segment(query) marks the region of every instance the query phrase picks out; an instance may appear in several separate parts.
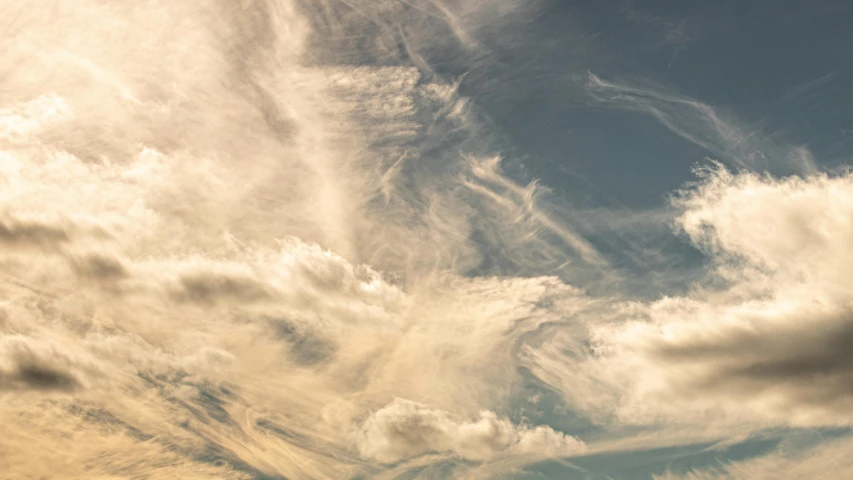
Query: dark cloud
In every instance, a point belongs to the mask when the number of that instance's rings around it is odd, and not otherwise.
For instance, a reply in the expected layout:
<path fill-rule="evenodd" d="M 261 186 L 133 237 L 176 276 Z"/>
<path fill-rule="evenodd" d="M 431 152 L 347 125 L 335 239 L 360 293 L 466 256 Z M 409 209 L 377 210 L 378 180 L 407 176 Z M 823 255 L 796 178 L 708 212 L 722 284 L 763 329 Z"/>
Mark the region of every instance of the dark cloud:
<path fill-rule="evenodd" d="M 675 343 L 656 343 L 651 353 L 662 362 L 675 362 L 682 366 L 702 366 L 703 374 L 683 381 L 687 387 L 703 394 L 714 393 L 747 397 L 771 391 L 784 393 L 794 404 L 801 403 L 842 413 L 853 413 L 853 315 L 853 311 L 847 310 L 826 318 L 803 318 L 789 326 L 772 325 L 731 330 L 694 340 Z"/>
<path fill-rule="evenodd" d="M 271 292 L 261 283 L 256 280 L 246 276 L 198 272 L 181 277 L 178 290 L 173 294 L 176 298 L 182 301 L 207 304 L 231 300 L 252 302 L 265 300 L 272 297 Z"/>
<path fill-rule="evenodd" d="M 337 345 L 333 342 L 316 333 L 300 328 L 289 322 L 283 321 L 274 321 L 273 323 L 276 335 L 289 343 L 290 347 L 290 356 L 297 363 L 303 365 L 312 365 L 320 363 L 334 355 L 337 350 Z"/>
<path fill-rule="evenodd" d="M 13 247 L 24 248 L 33 248 L 49 250 L 53 250 L 70 240 L 69 233 L 62 229 L 57 227 L 36 222 L 26 222 L 7 219 L 0 219 L 0 244 Z"/>
<path fill-rule="evenodd" d="M 33 364 L 25 364 L 19 366 L 14 372 L 4 372 L 0 371 L 0 391 L 5 390 L 29 390 L 52 391 L 72 391 L 78 388 L 80 385 L 78 381 L 73 375 L 48 366 Z"/>
<path fill-rule="evenodd" d="M 117 280 L 125 277 L 129 274 L 122 261 L 115 257 L 101 254 L 90 254 L 83 257 L 72 260 L 72 265 L 75 271 L 79 274 L 97 280 Z"/>

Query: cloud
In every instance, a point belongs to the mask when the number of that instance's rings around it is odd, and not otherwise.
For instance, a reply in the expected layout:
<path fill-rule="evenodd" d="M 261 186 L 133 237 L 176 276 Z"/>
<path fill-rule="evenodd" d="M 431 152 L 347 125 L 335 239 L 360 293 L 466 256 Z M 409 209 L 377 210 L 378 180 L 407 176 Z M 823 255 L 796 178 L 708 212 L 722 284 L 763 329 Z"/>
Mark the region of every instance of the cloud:
<path fill-rule="evenodd" d="M 434 74 L 422 55 L 448 48 L 479 52 L 478 25 L 521 8 L 516 2 L 435 2 L 420 8 L 398 2 L 251 2 L 236 8 L 228 2 L 151 2 L 130 8 L 94 0 L 75 0 L 53 11 L 0 1 L 10 42 L 0 40 L 3 103 L 0 108 L 0 253 L 4 316 L 0 317 L 0 419 L 4 426 L 0 469 L 21 478 L 61 471 L 75 477 L 149 476 L 161 478 L 331 478 L 382 473 L 388 467 L 372 455 L 362 459 L 352 434 L 364 426 L 365 412 L 402 396 L 445 420 L 455 438 L 445 454 L 492 460 L 512 456 L 516 466 L 576 445 L 575 440 L 545 427 L 517 426 L 491 412 L 504 410 L 522 376 L 515 357 L 527 337 L 587 302 L 582 292 L 543 272 L 572 258 L 592 270 L 603 263 L 594 248 L 563 221 L 548 214 L 542 190 L 497 168 L 496 142 L 456 82 Z M 517 266 L 530 274 L 503 277 Z"/>
<path fill-rule="evenodd" d="M 785 444 L 771 453 L 741 461 L 728 463 L 714 468 L 698 469 L 682 474 L 671 472 L 653 476 L 654 480 L 764 480 L 783 478 L 823 478 L 830 480 L 849 478 L 853 473 L 853 466 L 847 453 L 852 446 L 849 439 L 823 441 L 816 446 L 799 448 L 795 445 Z"/>
<path fill-rule="evenodd" d="M 716 159 L 729 165 L 756 171 L 769 171 L 778 174 L 807 174 L 816 173 L 817 169 L 810 154 L 802 147 L 779 144 L 759 128 L 749 125 L 703 102 L 673 93 L 657 86 L 605 80 L 589 72 L 583 83 L 591 99 L 595 104 L 637 112 L 649 115 L 675 134 L 707 151 Z"/>
<path fill-rule="evenodd" d="M 92 357 L 81 352 L 74 352 L 59 344 L 46 339 L 38 339 L 23 335 L 8 334 L 0 336 L 0 390 L 74 391 L 79 388 L 86 388 L 94 381 L 102 380 L 103 374 L 96 361 Z"/>
<path fill-rule="evenodd" d="M 782 96 L 779 101 L 779 103 L 785 103 L 793 101 L 800 97 L 811 93 L 815 90 L 819 89 L 829 84 L 834 80 L 836 73 L 833 71 L 811 80 L 801 85 L 789 88 Z"/>
<path fill-rule="evenodd" d="M 480 411 L 478 419 L 470 421 L 457 418 L 447 412 L 430 408 L 425 405 L 398 398 L 373 414 L 361 425 L 356 442 L 362 457 L 386 463 L 392 463 L 429 453 L 447 453 L 471 460 L 484 461 L 504 452 L 550 456 L 571 454 L 582 450 L 584 445 L 580 440 L 555 431 L 549 427 L 542 426 L 532 427 L 523 426 L 517 427 L 507 419 L 498 417 L 494 412 Z"/>
<path fill-rule="evenodd" d="M 516 427 L 492 413 L 474 414 L 486 405 L 500 406 L 518 379 L 513 354 L 525 336 L 583 304 L 583 295 L 554 278 L 510 279 L 449 277 L 404 292 L 365 266 L 354 266 L 327 250 L 292 239 L 282 242 L 279 251 L 261 248 L 237 249 L 228 260 L 207 257 L 111 258 L 121 269 L 74 270 L 74 275 L 56 277 L 57 297 L 19 292 L 4 321 L 4 389 L 28 389 L 38 404 L 49 391 L 73 394 L 70 405 L 94 403 L 122 421 L 121 429 L 157 436 L 193 449 L 220 448 L 231 463 L 248 462 L 265 472 L 296 475 L 319 469 L 327 475 L 349 467 L 356 459 L 329 461 L 321 452 L 352 452 L 358 445 L 335 436 L 335 432 L 359 429 L 362 409 L 397 392 L 437 406 L 426 409 L 445 419 L 456 418 L 440 409 L 470 412 L 475 421 L 452 420 L 461 437 L 453 448 L 461 457 L 482 459 L 509 456 L 530 460 L 546 454 L 568 451 L 569 439 L 545 427 Z M 284 461 L 286 451 L 304 459 L 299 465 Z M 50 427 L 31 433 L 48 443 Z M 103 258 L 84 257 L 85 265 L 101 265 Z M 68 421 L 101 422 L 90 417 Z M 28 332 L 19 341 L 12 331 Z M 78 281 L 95 274 L 97 282 Z M 261 413 L 245 413 L 246 404 Z M 38 335 L 48 335 L 51 340 L 35 341 Z M 57 255 L 54 264 L 70 261 Z M 8 412 L 22 409 L 9 403 Z"/>
<path fill-rule="evenodd" d="M 533 461 L 585 451 L 583 442 L 546 425 L 528 425 L 514 406 L 533 382 L 524 366 L 557 391 L 554 412 L 568 404 L 599 425 L 675 420 L 696 426 L 695 407 L 752 408 L 745 416 L 811 424 L 846 421 L 849 391 L 845 390 L 847 325 L 846 176 L 781 179 L 716 171 L 677 199 L 682 234 L 714 260 L 714 277 L 686 297 L 626 305 L 620 296 L 595 298 L 577 286 L 617 283 L 607 255 L 557 204 L 542 185 L 507 168 L 498 141 L 458 83 L 432 72 L 426 53 L 465 50 L 478 62 L 489 56 L 478 27 L 525 9 L 516 2 L 433 2 L 421 8 L 398 2 L 250 2 L 242 9 L 225 2 L 147 2 L 133 7 L 78 0 L 52 10 L 0 1 L 15 42 L 0 42 L 4 96 L 0 117 L 0 292 L 0 380 L 1 468 L 23 477 L 62 471 L 81 477 L 145 475 L 166 478 L 330 478 L 382 474 L 459 460 L 460 476 L 482 467 L 497 476 Z M 760 158 L 750 136 L 707 105 L 659 91 L 592 78 L 587 89 L 599 103 L 651 113 L 683 137 L 757 171 Z M 599 215 L 616 230 L 642 230 L 619 213 Z M 647 221 L 662 223 L 674 214 L 654 211 Z"/>
<path fill-rule="evenodd" d="M 834 273 L 840 261 L 844 266 L 849 261 L 843 246 L 850 229 L 844 218 L 850 207 L 849 193 L 852 179 L 847 175 L 836 176 L 818 175 L 785 178 L 781 180 L 750 174 L 731 175 L 722 168 L 707 172 L 696 190 L 679 199 L 676 203 L 686 211 L 677 222 L 693 243 L 709 251 L 721 261 L 741 256 L 750 265 L 772 269 L 774 274 L 788 278 L 792 275 L 805 275 L 807 283 L 824 282 L 819 276 Z M 839 280 L 834 276 L 825 279 L 827 287 Z"/>
<path fill-rule="evenodd" d="M 44 402 L 49 391 L 71 394 L 68 408 L 91 401 L 122 422 L 117 430 L 166 439 L 190 450 L 218 449 L 230 464 L 250 463 L 265 472 L 285 475 L 334 475 L 361 460 L 345 458 L 354 447 L 333 433 L 354 428 L 363 403 L 346 400 L 356 394 L 371 404 L 396 392 L 446 408 L 454 406 L 470 412 L 505 399 L 518 374 L 513 367 L 515 349 L 523 337 L 584 301 L 581 293 L 552 277 L 466 279 L 449 272 L 402 287 L 366 265 L 354 264 L 327 249 L 289 236 L 268 246 L 223 232 L 206 252 L 185 252 L 168 237 L 182 226 L 179 218 L 166 211 L 151 194 L 176 175 L 157 152 L 144 152 L 124 166 L 89 165 L 72 156 L 13 157 L 13 171 L 35 176 L 18 177 L 16 187 L 23 193 L 28 181 L 43 191 L 42 199 L 26 202 L 12 193 L 3 201 L 20 216 L 50 211 L 65 231 L 73 232 L 49 256 L 4 252 L 10 260 L 27 260 L 14 270 L 17 280 L 48 289 L 27 291 L 15 286 L 3 339 L 24 331 L 29 337 L 48 336 L 60 353 L 25 362 L 12 355 L 3 376 L 4 388 L 30 391 L 36 403 Z M 531 429 L 494 453 L 535 458 L 534 450 L 560 440 L 543 427 Z M 89 184 L 118 201 L 106 205 L 77 186 Z M 245 404 L 261 408 L 263 418 L 238 422 Z M 98 425 L 102 420 L 73 411 L 67 421 Z M 51 443 L 50 427 L 31 432 L 40 442 Z M 54 169 L 71 170 L 77 182 L 51 176 Z M 76 461 L 85 463 L 100 450 L 81 452 Z M 303 459 L 301 463 L 286 462 L 286 451 Z M 143 240 L 166 238 L 149 250 Z M 22 406 L 9 404 L 7 412 L 22 411 Z M 328 451 L 344 459 L 329 462 Z M 123 461 L 134 462 L 125 449 Z M 86 359 L 79 368 L 73 359 Z"/>
<path fill-rule="evenodd" d="M 56 248 L 69 240 L 69 234 L 62 228 L 35 222 L 17 221 L 13 220 L 5 221 L 0 220 L 0 241 L 8 247 L 19 248 L 39 248 L 49 250 Z"/>
<path fill-rule="evenodd" d="M 55 95 L 43 95 L 26 102 L 15 105 L 11 108 L 0 108 L 0 139 L 15 143 L 25 141 L 27 136 L 40 130 L 50 124 L 61 120 L 68 115 L 69 106 L 62 98 Z"/>
<path fill-rule="evenodd" d="M 853 416 L 853 392 L 849 385 L 853 364 L 849 347 L 853 322 L 847 276 L 853 259 L 846 248 L 853 236 L 851 225 L 853 180 L 849 175 L 775 178 L 748 173 L 732 174 L 718 166 L 704 172 L 701 181 L 677 197 L 674 204 L 683 211 L 675 224 L 691 242 L 709 255 L 714 265 L 709 277 L 685 296 L 664 298 L 653 303 L 616 304 L 606 317 L 599 316 L 588 328 L 593 353 L 588 357 L 577 340 L 555 339 L 553 343 L 578 354 L 573 360 L 547 348 L 530 352 L 543 379 L 562 387 L 580 408 L 599 420 L 646 424 L 665 423 L 689 424 L 713 417 L 715 427 L 772 424 L 821 425 L 849 424 Z M 573 381 L 582 390 L 578 394 L 567 392 Z M 552 362 L 563 357 L 572 367 Z"/>
<path fill-rule="evenodd" d="M 0 411 L 5 433 L 0 443 L 4 455 L 0 458 L 5 474 L 11 478 L 25 478 L 32 475 L 51 476 L 60 470 L 64 476 L 75 478 L 119 478 L 135 475 L 147 475 L 168 480 L 180 478 L 246 480 L 253 477 L 252 472 L 242 471 L 226 465 L 214 465 L 202 459 L 191 458 L 180 446 L 165 443 L 149 438 L 139 438 L 139 432 L 122 431 L 122 424 L 103 410 L 88 405 L 76 406 L 57 400 L 51 403 L 40 403 L 33 405 L 31 399 L 12 401 L 6 400 L 5 408 Z M 75 409 L 83 415 L 74 415 Z"/>

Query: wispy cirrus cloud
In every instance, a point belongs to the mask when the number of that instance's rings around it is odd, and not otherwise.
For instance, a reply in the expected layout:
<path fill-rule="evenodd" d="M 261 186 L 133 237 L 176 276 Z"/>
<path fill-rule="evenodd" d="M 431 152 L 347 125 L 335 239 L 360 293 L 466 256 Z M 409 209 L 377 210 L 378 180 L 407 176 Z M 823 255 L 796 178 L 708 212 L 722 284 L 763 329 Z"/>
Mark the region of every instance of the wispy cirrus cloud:
<path fill-rule="evenodd" d="M 707 151 L 717 160 L 736 166 L 756 171 L 814 173 L 817 169 L 810 153 L 805 148 L 777 143 L 759 127 L 746 125 L 734 118 L 705 103 L 669 92 L 658 87 L 605 80 L 589 72 L 584 83 L 588 93 L 595 104 L 637 112 L 649 115 L 675 134 Z"/>
<path fill-rule="evenodd" d="M 623 18 L 635 24 L 656 29 L 661 38 L 660 44 L 673 47 L 677 50 L 684 48 L 690 44 L 701 39 L 706 35 L 707 24 L 697 17 L 689 17 L 678 18 L 656 14 L 639 8 L 631 2 L 625 2 L 618 12 Z"/>
<path fill-rule="evenodd" d="M 768 454 L 746 460 L 724 464 L 713 468 L 696 469 L 684 474 L 670 472 L 653 476 L 654 480 L 696 480 L 749 479 L 804 478 L 822 477 L 829 479 L 841 479 L 846 478 L 853 473 L 846 452 L 850 447 L 849 439 L 830 441 L 820 445 L 801 449 L 795 445 L 787 444 Z"/>

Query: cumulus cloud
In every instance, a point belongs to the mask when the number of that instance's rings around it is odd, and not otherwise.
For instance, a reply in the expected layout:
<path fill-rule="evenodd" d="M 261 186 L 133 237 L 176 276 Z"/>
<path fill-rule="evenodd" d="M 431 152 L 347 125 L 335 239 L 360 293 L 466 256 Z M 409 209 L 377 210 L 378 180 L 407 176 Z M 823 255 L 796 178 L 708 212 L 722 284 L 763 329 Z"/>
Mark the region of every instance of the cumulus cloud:
<path fill-rule="evenodd" d="M 544 457 L 577 453 L 583 449 L 583 443 L 576 438 L 557 432 L 546 426 L 529 427 L 523 425 L 519 427 L 489 411 L 480 411 L 478 419 L 469 421 L 455 417 L 447 412 L 431 408 L 425 405 L 399 398 L 372 414 L 362 425 L 357 434 L 357 446 L 362 457 L 377 460 L 384 463 L 391 463 L 429 453 L 447 453 L 471 460 L 487 460 L 501 453 L 526 453 L 540 455 Z"/>
<path fill-rule="evenodd" d="M 4 426 L 0 469 L 12 476 L 27 477 L 58 471 L 81 477 L 155 476 L 159 478 L 333 478 L 382 472 L 385 461 L 417 461 L 435 449 L 441 459 L 515 460 L 514 467 L 545 456 L 577 452 L 581 442 L 544 426 L 517 426 L 491 412 L 505 410 L 522 377 L 515 360 L 519 348 L 544 325 L 560 321 L 590 301 L 579 290 L 544 272 L 573 260 L 590 272 L 606 264 L 592 245 L 557 216 L 549 215 L 545 188 L 503 172 L 496 142 L 457 80 L 441 78 L 427 63 L 428 53 L 453 48 L 483 58 L 478 28 L 492 18 L 524 13 L 522 3 L 354 1 L 149 2 L 132 7 L 99 0 L 64 2 L 57 11 L 0 0 L 7 41 L 0 40 L 3 96 L 0 115 L 0 290 L 4 293 L 0 322 L 0 418 Z M 444 431 L 394 454 L 392 417 L 409 415 Z M 364 413 L 396 396 L 412 400 L 394 402 L 365 421 Z"/>
<path fill-rule="evenodd" d="M 775 423 L 809 425 L 850 423 L 853 403 L 849 382 L 852 373 L 850 347 L 852 293 L 845 282 L 851 259 L 846 247 L 853 235 L 850 225 L 852 184 L 849 175 L 794 177 L 779 179 L 747 173 L 733 174 L 718 166 L 704 172 L 699 183 L 681 193 L 674 202 L 683 211 L 675 225 L 714 261 L 710 277 L 686 296 L 665 298 L 648 304 L 616 304 L 605 321 L 601 318 L 589 328 L 592 355 L 586 357 L 582 348 L 563 339 L 553 342 L 578 352 L 579 357 L 568 361 L 586 366 L 573 372 L 553 361 L 564 356 L 547 348 L 530 353 L 545 379 L 568 390 L 573 380 L 585 390 L 577 404 L 594 415 L 629 423 L 692 422 L 713 418 L 716 425 Z M 591 398 L 599 398 L 596 404 L 583 403 Z"/>

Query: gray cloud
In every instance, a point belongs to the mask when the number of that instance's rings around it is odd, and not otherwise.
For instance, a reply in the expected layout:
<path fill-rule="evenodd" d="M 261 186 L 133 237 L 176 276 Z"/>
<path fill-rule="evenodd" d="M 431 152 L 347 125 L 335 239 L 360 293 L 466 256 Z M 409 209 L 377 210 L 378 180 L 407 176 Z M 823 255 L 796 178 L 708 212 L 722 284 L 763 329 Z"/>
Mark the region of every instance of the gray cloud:
<path fill-rule="evenodd" d="M 320 363 L 334 355 L 339 348 L 333 340 L 324 337 L 321 333 L 309 331 L 305 325 L 299 325 L 283 320 L 270 320 L 275 333 L 290 344 L 290 352 L 295 362 L 301 365 L 312 365 Z"/>
<path fill-rule="evenodd" d="M 233 301 L 250 302 L 269 299 L 271 294 L 266 291 L 263 285 L 251 278 L 246 277 L 200 273 L 183 276 L 180 280 L 180 287 L 176 294 L 177 298 L 200 303 L 209 303 L 217 301 Z"/>
<path fill-rule="evenodd" d="M 71 263 L 73 268 L 79 275 L 103 281 L 110 280 L 112 281 L 119 280 L 128 276 L 128 272 L 122 260 L 114 256 L 91 253 L 81 256 L 71 258 Z"/>
<path fill-rule="evenodd" d="M 20 389 L 71 391 L 78 387 L 79 383 L 73 375 L 44 366 L 23 364 L 18 366 L 16 370 L 12 372 L 0 372 L 0 390 L 7 389 L 15 390 Z"/>
<path fill-rule="evenodd" d="M 696 391 L 695 395 L 720 395 L 745 398 L 752 398 L 766 394 L 787 396 L 791 409 L 809 405 L 835 412 L 843 419 L 853 413 L 853 388 L 850 383 L 853 373 L 853 358 L 849 346 L 853 338 L 853 312 L 841 310 L 838 314 L 833 312 L 827 319 L 824 312 L 797 312 L 784 326 L 775 324 L 739 329 L 735 328 L 710 338 L 700 338 L 677 343 L 662 342 L 649 346 L 652 357 L 663 363 L 676 363 L 685 368 L 702 365 L 703 374 L 680 381 L 681 387 Z"/>
<path fill-rule="evenodd" d="M 54 250 L 70 240 L 70 235 L 65 229 L 55 226 L 38 222 L 17 221 L 9 219 L 0 219 L 0 241 L 8 247 L 19 248 L 32 248 L 50 250 Z"/>
<path fill-rule="evenodd" d="M 63 347 L 54 341 L 13 334 L 5 334 L 0 337 L 0 390 L 24 390 L 68 392 L 86 388 L 103 379 L 103 373 L 96 360 L 84 352 L 76 352 Z"/>

